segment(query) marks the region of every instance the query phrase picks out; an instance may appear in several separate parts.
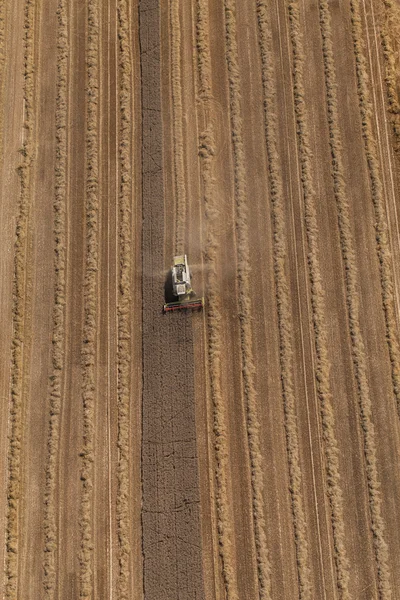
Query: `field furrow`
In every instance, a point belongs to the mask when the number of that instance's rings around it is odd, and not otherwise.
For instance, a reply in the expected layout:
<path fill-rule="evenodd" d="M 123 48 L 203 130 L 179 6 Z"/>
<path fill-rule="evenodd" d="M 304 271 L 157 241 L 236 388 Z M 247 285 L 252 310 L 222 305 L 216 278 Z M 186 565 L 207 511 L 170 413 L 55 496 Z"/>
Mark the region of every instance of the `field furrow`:
<path fill-rule="evenodd" d="M 88 34 L 86 60 L 87 69 L 86 124 L 86 150 L 85 215 L 86 235 L 85 258 L 84 303 L 84 316 L 82 356 L 83 442 L 81 458 L 82 465 L 81 476 L 82 486 L 80 523 L 81 531 L 80 576 L 80 597 L 90 599 L 93 592 L 93 477 L 95 450 L 94 420 L 96 407 L 96 377 L 98 298 L 99 236 L 99 143 L 98 124 L 99 112 L 98 108 L 99 66 L 99 6 L 97 0 L 88 0 L 87 9 L 87 28 Z"/>

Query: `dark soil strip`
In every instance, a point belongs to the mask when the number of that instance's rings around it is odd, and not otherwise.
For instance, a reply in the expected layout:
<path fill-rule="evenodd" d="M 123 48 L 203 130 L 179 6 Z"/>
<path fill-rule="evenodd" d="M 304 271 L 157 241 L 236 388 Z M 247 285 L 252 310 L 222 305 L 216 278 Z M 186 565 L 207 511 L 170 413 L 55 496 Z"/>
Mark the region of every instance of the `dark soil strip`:
<path fill-rule="evenodd" d="M 198 466 L 195 423 L 194 364 L 191 319 L 198 318 L 196 314 L 161 314 L 164 298 L 165 263 L 163 253 L 164 219 L 164 203 L 162 149 L 160 25 L 159 0 L 142 0 L 139 9 L 142 83 L 143 187 L 143 391 L 142 471 L 144 596 L 146 600 L 194 599 L 200 600 L 204 598 L 202 571 Z"/>

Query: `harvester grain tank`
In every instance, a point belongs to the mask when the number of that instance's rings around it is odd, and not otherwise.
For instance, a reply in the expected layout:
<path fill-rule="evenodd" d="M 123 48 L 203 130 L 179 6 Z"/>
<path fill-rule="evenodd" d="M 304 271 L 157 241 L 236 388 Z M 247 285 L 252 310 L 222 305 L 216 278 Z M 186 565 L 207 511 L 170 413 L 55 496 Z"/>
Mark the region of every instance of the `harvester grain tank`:
<path fill-rule="evenodd" d="M 164 312 L 186 309 L 201 309 L 204 305 L 204 300 L 202 297 L 198 298 L 192 288 L 190 271 L 186 255 L 179 255 L 174 257 L 171 269 L 172 293 L 176 300 L 164 304 Z"/>

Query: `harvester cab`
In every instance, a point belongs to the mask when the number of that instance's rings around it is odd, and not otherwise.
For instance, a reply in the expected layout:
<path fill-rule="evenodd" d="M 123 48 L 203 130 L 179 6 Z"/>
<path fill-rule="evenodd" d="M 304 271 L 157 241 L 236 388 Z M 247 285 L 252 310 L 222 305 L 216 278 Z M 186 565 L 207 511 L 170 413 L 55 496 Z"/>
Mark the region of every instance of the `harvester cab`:
<path fill-rule="evenodd" d="M 171 269 L 172 289 L 172 293 L 176 300 L 164 304 L 164 312 L 186 309 L 201 309 L 204 305 L 204 298 L 197 298 L 196 295 L 191 286 L 191 278 L 190 271 L 186 255 L 180 255 L 174 257 Z"/>

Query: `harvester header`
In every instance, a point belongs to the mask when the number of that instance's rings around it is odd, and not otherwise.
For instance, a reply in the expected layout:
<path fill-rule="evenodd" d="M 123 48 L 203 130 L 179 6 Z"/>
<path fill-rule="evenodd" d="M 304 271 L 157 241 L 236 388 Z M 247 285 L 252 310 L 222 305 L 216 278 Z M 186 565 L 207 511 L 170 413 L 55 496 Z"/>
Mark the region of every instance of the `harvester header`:
<path fill-rule="evenodd" d="M 186 309 L 194 310 L 195 309 L 201 310 L 204 305 L 204 298 L 197 298 L 196 295 L 191 286 L 191 280 L 190 271 L 186 255 L 179 255 L 174 257 L 171 269 L 172 293 L 174 301 L 165 303 L 164 306 L 164 312 Z"/>

